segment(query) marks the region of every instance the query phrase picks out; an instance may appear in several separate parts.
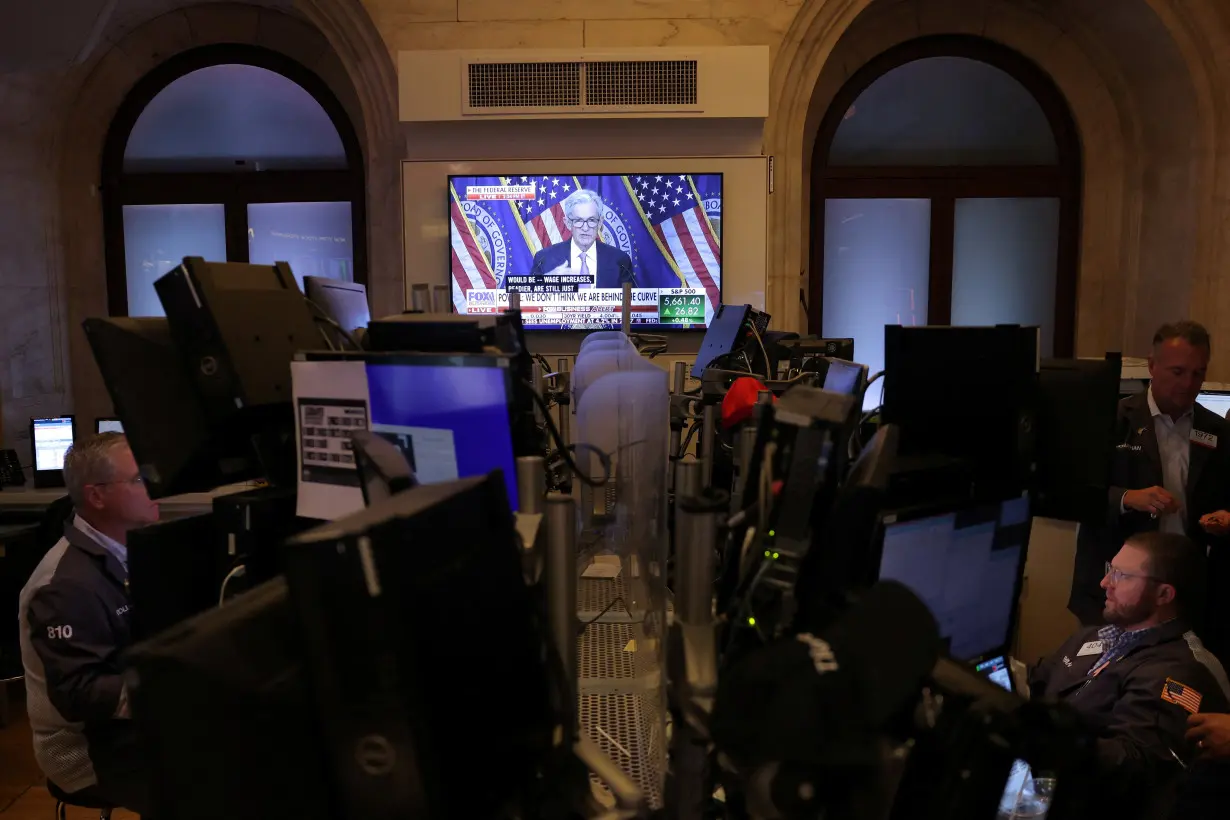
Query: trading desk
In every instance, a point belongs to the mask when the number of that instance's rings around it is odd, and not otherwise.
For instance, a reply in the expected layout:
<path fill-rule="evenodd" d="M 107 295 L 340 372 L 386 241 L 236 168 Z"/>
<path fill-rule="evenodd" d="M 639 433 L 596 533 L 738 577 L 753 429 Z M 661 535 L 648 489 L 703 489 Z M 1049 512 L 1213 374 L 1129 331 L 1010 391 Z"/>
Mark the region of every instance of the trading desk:
<path fill-rule="evenodd" d="M 63 488 L 36 489 L 20 487 L 6 487 L 0 494 L 0 521 L 18 519 L 26 521 L 39 518 L 49 505 L 67 494 L 67 490 Z M 251 481 L 219 487 L 211 492 L 183 494 L 158 500 L 164 519 L 169 519 L 211 512 L 214 498 L 251 489 L 255 486 Z"/>

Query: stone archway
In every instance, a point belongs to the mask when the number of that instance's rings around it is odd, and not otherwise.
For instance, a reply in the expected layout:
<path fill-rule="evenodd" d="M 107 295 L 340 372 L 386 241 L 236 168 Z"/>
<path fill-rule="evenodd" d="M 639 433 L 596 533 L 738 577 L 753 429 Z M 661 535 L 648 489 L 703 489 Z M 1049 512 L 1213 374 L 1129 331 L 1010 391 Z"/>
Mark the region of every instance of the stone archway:
<path fill-rule="evenodd" d="M 205 4 L 170 12 L 133 29 L 99 59 L 67 108 L 58 146 L 60 208 L 58 232 L 63 239 L 64 257 L 56 268 L 62 291 L 59 336 L 65 341 L 75 407 L 78 416 L 108 415 L 109 401 L 80 326 L 84 318 L 107 314 L 101 205 L 97 192 L 103 144 L 114 114 L 133 85 L 150 70 L 176 53 L 200 46 L 224 43 L 259 45 L 279 52 L 318 74 L 336 94 L 350 116 L 363 145 L 367 191 L 369 286 L 374 307 L 387 313 L 402 309 L 397 138 L 395 130 L 395 75 L 387 49 L 369 49 L 364 43 L 371 22 L 358 0 L 312 0 L 311 9 L 328 28 L 331 38 L 311 23 L 271 9 L 234 4 Z"/>
<path fill-rule="evenodd" d="M 867 0 L 832 0 L 803 5 L 786 35 L 774 65 L 771 94 L 779 103 L 766 127 L 766 150 L 776 157 L 779 185 L 770 203 L 771 225 L 767 283 L 769 311 L 789 322 L 801 313 L 796 307 L 808 242 L 808 164 L 820 101 L 834 93 L 833 84 L 874 54 L 874 48 L 924 33 L 979 33 L 1028 55 L 1046 69 L 1069 98 L 1087 153 L 1085 230 L 1082 237 L 1082 277 L 1078 307 L 1078 352 L 1098 354 L 1107 349 L 1134 349 L 1140 326 L 1147 325 L 1168 275 L 1159 271 L 1158 250 L 1165 242 L 1147 241 L 1149 232 L 1177 228 L 1158 222 L 1170 216 L 1141 217 L 1159 186 L 1172 185 L 1179 168 L 1152 169 L 1148 117 L 1155 117 L 1159 89 L 1138 90 L 1140 83 L 1123 68 L 1125 41 L 1141 34 L 1128 28 L 1108 34 L 1062 17 L 1058 2 L 1030 3 L 1030 10 L 1006 0 L 932 0 L 871 3 Z M 1181 219 L 1191 220 L 1192 247 L 1181 294 L 1178 308 L 1217 325 L 1212 306 L 1230 305 L 1230 282 L 1221 287 L 1215 273 L 1230 244 L 1208 220 L 1217 220 L 1230 175 L 1218 158 L 1229 153 L 1217 145 L 1230 139 L 1224 126 L 1227 88 L 1217 78 L 1214 56 L 1227 53 L 1216 44 L 1227 35 L 1227 15 L 1205 0 L 1148 0 L 1169 39 L 1154 47 L 1176 51 L 1183 76 L 1175 80 L 1178 93 L 1190 99 L 1191 152 L 1178 145 L 1167 146 L 1166 163 L 1183 157 L 1193 192 L 1185 198 Z"/>

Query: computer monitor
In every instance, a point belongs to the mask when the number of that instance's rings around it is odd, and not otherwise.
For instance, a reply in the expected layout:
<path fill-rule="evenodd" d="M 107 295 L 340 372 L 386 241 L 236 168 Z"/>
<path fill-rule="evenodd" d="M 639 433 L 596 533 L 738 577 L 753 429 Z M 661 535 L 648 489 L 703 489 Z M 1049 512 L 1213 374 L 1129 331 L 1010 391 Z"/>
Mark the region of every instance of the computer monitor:
<path fill-rule="evenodd" d="M 829 365 L 822 388 L 827 391 L 860 397 L 865 389 L 867 378 L 867 366 L 838 359 L 831 359 Z"/>
<path fill-rule="evenodd" d="M 133 639 L 140 640 L 150 638 L 177 624 L 218 604 L 221 582 L 226 573 L 226 548 L 213 516 L 209 513 L 164 521 L 129 531 L 127 543 L 130 594 L 133 604 Z"/>
<path fill-rule="evenodd" d="M 733 352 L 744 337 L 744 326 L 753 310 L 750 305 L 722 304 L 707 329 L 691 372 L 692 378 L 700 378 L 704 370 L 716 360 Z"/>
<path fill-rule="evenodd" d="M 1035 445 L 1036 470 L 1034 515 L 1078 522 L 1100 522 L 1105 519 L 1106 496 L 1110 482 L 1111 458 L 1122 439 L 1116 437 L 1121 359 L 1118 354 L 1110 354 L 1103 359 L 1043 360 L 1039 371 Z"/>
<path fill-rule="evenodd" d="M 1230 391 L 1204 391 L 1199 394 L 1196 402 L 1220 417 L 1225 418 L 1230 414 Z"/>
<path fill-rule="evenodd" d="M 418 483 L 429 484 L 486 474 L 495 469 L 501 470 L 512 509 L 518 505 L 513 437 L 514 419 L 512 359 L 501 355 L 398 354 L 369 352 L 362 354 L 308 354 L 309 362 L 363 362 L 367 389 L 367 421 L 360 418 L 362 406 L 345 408 L 336 400 L 315 396 L 297 382 L 295 388 L 300 458 L 300 515 L 315 515 L 303 501 L 328 494 L 319 502 L 334 513 L 315 517 L 330 518 L 365 506 L 349 437 L 357 430 L 367 429 L 399 447 Z"/>
<path fill-rule="evenodd" d="M 1011 640 L 1031 521 L 1028 497 L 1017 497 L 994 503 L 934 506 L 883 514 L 877 540 L 880 579 L 898 580 L 924 600 L 935 615 L 952 657 L 970 662 L 1003 653 Z"/>
<path fill-rule="evenodd" d="M 116 412 L 123 423 L 125 433 L 151 497 L 156 498 L 183 493 L 208 491 L 223 485 L 267 476 L 267 471 L 252 444 L 250 431 L 236 426 L 212 425 L 183 366 L 183 359 L 171 339 L 167 320 L 159 318 L 90 318 L 82 324 Z M 293 449 L 289 461 L 293 470 Z"/>
<path fill-rule="evenodd" d="M 124 433 L 123 426 L 121 419 L 108 417 L 98 417 L 95 421 L 95 433 L 99 434 L 107 432 Z"/>
<path fill-rule="evenodd" d="M 303 279 L 307 298 L 341 326 L 343 330 L 350 332 L 360 328 L 366 329 L 371 319 L 370 310 L 365 286 L 357 283 L 341 281 L 324 277 L 306 276 Z"/>
<path fill-rule="evenodd" d="M 1026 489 L 1032 481 L 1033 418 L 1038 367 L 1038 327 L 1009 325 L 986 327 L 911 327 L 886 325 L 882 422 L 901 426 L 900 454 L 924 462 L 964 465 L 982 497 L 1008 497 Z"/>
<path fill-rule="evenodd" d="M 156 280 L 154 285 L 166 313 L 168 325 L 185 370 L 196 388 L 207 417 L 213 422 L 283 413 L 289 426 L 291 387 L 290 362 L 299 351 L 324 349 L 328 346 L 287 263 L 268 265 L 208 262 L 198 257 L 185 257 L 182 264 Z"/>
<path fill-rule="evenodd" d="M 66 452 L 72 446 L 75 436 L 75 420 L 72 415 L 55 417 L 30 419 L 30 437 L 34 460 L 33 471 L 35 488 L 64 487 L 63 468 Z"/>

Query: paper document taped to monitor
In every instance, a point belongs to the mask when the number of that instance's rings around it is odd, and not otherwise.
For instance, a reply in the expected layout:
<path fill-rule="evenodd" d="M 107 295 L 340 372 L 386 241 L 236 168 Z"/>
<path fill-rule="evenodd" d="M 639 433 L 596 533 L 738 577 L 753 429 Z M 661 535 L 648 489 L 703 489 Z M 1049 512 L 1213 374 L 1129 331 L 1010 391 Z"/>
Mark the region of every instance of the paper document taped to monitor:
<path fill-rule="evenodd" d="M 362 361 L 293 361 L 291 365 L 296 429 L 298 480 L 297 516 L 325 520 L 335 520 L 362 509 L 364 501 L 350 440 L 353 433 L 371 427 L 366 364 Z"/>

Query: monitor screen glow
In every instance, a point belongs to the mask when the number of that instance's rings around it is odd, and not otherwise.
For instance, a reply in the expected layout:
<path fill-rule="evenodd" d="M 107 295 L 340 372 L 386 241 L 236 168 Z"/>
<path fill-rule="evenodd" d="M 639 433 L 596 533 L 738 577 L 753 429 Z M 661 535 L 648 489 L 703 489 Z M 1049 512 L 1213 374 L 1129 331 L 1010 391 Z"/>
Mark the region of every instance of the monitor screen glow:
<path fill-rule="evenodd" d="M 1224 392 L 1203 392 L 1198 395 L 1197 402 L 1204 407 L 1220 417 L 1225 418 L 1230 411 L 1230 393 Z"/>
<path fill-rule="evenodd" d="M 73 444 L 74 434 L 74 423 L 72 417 L 32 419 L 33 443 L 36 471 L 53 471 L 62 470 L 67 449 Z"/>
<path fill-rule="evenodd" d="M 516 510 L 518 503 L 509 406 L 510 373 L 507 367 L 494 364 L 457 366 L 430 364 L 367 364 L 367 371 L 372 431 L 399 446 L 420 483 L 428 484 L 487 474 L 494 469 L 502 470 L 512 510 Z"/>
<path fill-rule="evenodd" d="M 1030 519 L 1028 499 L 1022 498 L 977 508 L 889 523 L 884 528 L 880 578 L 896 580 L 910 588 L 928 605 L 940 625 L 941 635 L 950 642 L 950 654 L 959 660 L 973 660 L 1009 643 L 1009 633 L 1018 577 L 1029 533 Z"/>
<path fill-rule="evenodd" d="M 616 175 L 454 176 L 449 178 L 452 301 L 458 314 L 492 314 L 507 309 L 509 293 L 519 292 L 523 323 L 528 330 L 605 330 L 620 328 L 623 283 L 633 284 L 631 322 L 638 330 L 706 328 L 721 301 L 722 174 L 651 174 Z"/>

